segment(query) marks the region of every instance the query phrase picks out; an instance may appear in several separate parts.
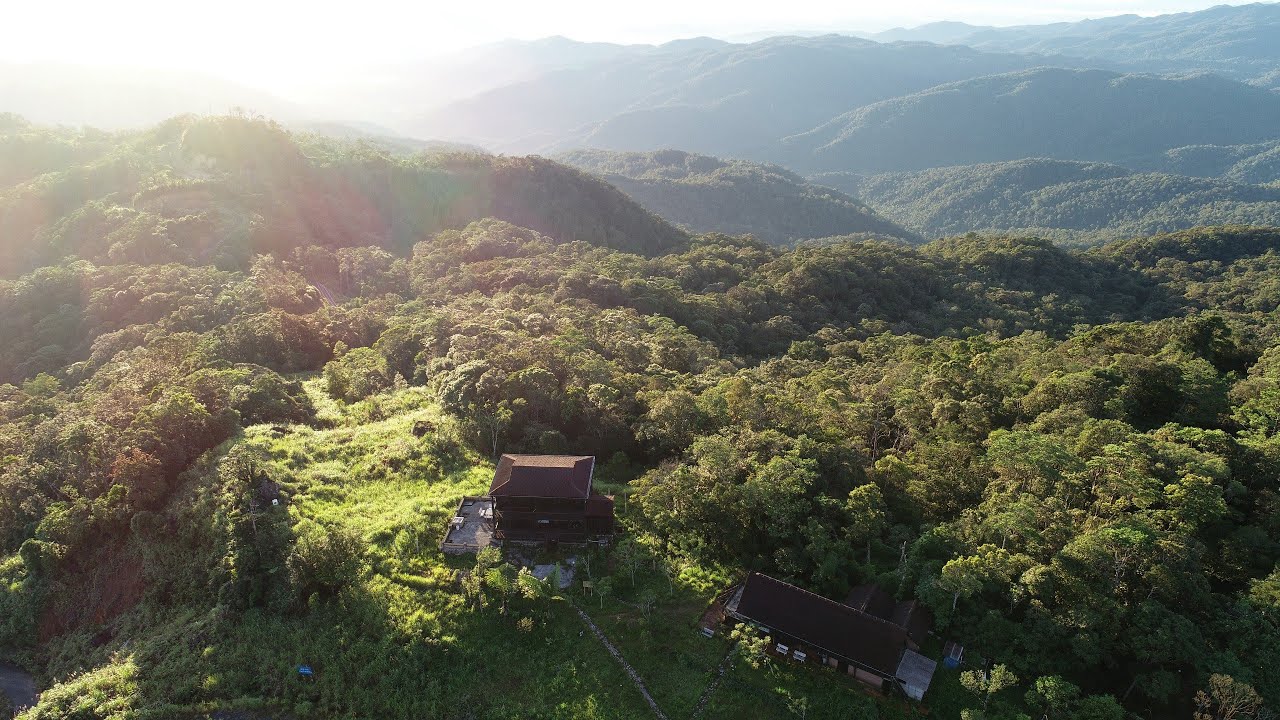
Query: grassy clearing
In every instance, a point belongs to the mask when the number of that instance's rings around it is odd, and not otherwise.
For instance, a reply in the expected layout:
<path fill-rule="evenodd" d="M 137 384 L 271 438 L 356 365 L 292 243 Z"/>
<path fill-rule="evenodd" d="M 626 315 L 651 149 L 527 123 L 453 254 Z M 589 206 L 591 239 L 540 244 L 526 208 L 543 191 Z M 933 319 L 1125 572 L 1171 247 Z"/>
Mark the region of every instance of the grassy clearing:
<path fill-rule="evenodd" d="M 252 426 L 220 452 L 238 445 L 252 448 L 284 490 L 285 504 L 273 511 L 357 533 L 369 546 L 367 570 L 360 582 L 330 600 L 312 599 L 305 611 L 283 615 L 254 610 L 233 615 L 214 606 L 177 612 L 146 603 L 113 623 L 111 642 L 83 630 L 58 640 L 48 657 L 63 683 L 23 720 L 74 716 L 123 718 L 203 716 L 215 710 L 257 708 L 294 717 L 533 718 L 649 718 L 653 715 L 625 673 L 575 615 L 571 602 L 585 608 L 641 675 L 660 706 L 674 719 L 690 717 L 730 647 L 725 637 L 702 637 L 697 624 L 712 598 L 730 580 L 726 569 L 685 566 L 671 578 L 656 571 L 652 557 L 625 571 L 608 555 L 580 556 L 579 579 L 613 572 L 614 593 L 606 598 L 584 596 L 579 582 L 558 598 L 513 601 L 505 614 L 495 601 L 476 609 L 462 592 L 457 578 L 475 558 L 444 556 L 436 548 L 459 498 L 486 491 L 493 464 L 455 442 L 450 425 L 421 389 L 407 389 L 347 406 L 328 398 L 318 377 L 304 383 L 320 413 L 318 426 Z M 876 703 L 847 678 L 812 667 L 777 666 L 757 671 L 735 660 L 705 709 L 704 718 L 900 718 L 892 703 Z M 411 430 L 417 421 L 429 421 L 440 430 L 417 439 Z M 296 672 L 300 663 L 314 667 L 315 679 L 305 681 Z M 616 482 L 604 488 L 620 496 L 630 488 Z M 538 551 L 538 562 L 558 559 Z"/>
<path fill-rule="evenodd" d="M 254 610 L 241 614 L 222 613 L 210 603 L 205 611 L 174 612 L 145 604 L 113 622 L 114 640 L 100 645 L 88 630 L 60 639 L 50 653 L 65 692 L 51 693 L 25 720 L 72 716 L 123 718 L 202 714 L 215 708 L 268 707 L 297 717 L 534 718 L 641 718 L 651 714 L 615 660 L 587 633 L 566 600 L 516 601 L 505 615 L 494 606 L 471 608 L 458 587 L 456 568 L 470 561 L 443 557 L 436 547 L 459 497 L 484 491 L 492 474 L 492 463 L 464 450 L 450 439 L 448 426 L 421 390 L 411 389 L 348 406 L 332 402 L 314 378 L 305 384 L 320 410 L 321 427 L 251 427 L 233 443 L 255 448 L 283 489 L 288 502 L 274 512 L 354 530 L 369 544 L 368 571 L 360 582 L 331 601 L 312 601 L 306 611 L 282 616 Z M 415 439 L 410 430 L 418 419 L 441 423 L 441 432 Z M 313 681 L 301 680 L 295 668 L 309 663 L 317 672 Z"/>

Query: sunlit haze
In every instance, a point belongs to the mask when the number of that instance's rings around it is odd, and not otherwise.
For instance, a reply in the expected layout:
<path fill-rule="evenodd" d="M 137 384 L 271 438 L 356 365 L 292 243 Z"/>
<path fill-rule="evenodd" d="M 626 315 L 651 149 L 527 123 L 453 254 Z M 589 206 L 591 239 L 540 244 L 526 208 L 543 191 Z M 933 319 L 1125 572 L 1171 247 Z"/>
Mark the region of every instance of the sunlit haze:
<path fill-rule="evenodd" d="M 517 0 L 459 3 L 408 3 L 374 0 L 359 3 L 235 0 L 212 4 L 177 3 L 160 0 L 126 0 L 108 3 L 92 0 L 64 0 L 60 2 L 22 3 L 7 8 L 0 57 L 4 61 L 49 61 L 172 68 L 203 71 L 274 90 L 351 75 L 357 69 L 411 61 L 506 38 L 531 39 L 557 34 L 580 40 L 649 44 L 698 35 L 732 39 L 770 32 L 823 31 L 875 31 L 942 20 L 1001 25 L 1072 20 L 1129 13 L 1148 15 L 1202 9 L 1210 4 L 1204 0 L 1063 0 L 1038 4 L 1007 0 L 960 4 L 938 0 L 903 0 L 894 3 L 805 0 L 783 3 L 743 3 L 727 0 L 701 1 L 658 0 L 622 9 L 592 0 L 533 2 Z"/>

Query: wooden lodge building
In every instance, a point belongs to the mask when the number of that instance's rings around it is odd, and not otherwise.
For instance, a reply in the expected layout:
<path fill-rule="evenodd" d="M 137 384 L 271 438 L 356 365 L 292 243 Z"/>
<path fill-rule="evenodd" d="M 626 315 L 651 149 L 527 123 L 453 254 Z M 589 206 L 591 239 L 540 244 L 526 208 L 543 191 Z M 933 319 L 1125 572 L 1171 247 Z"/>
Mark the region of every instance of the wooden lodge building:
<path fill-rule="evenodd" d="M 735 589 L 725 607 L 728 616 L 738 621 L 753 623 L 770 636 L 772 651 L 800 661 L 813 660 L 842 671 L 875 688 L 898 687 L 909 697 L 919 701 L 928 689 L 937 663 L 919 653 L 920 641 L 928 632 L 932 621 L 926 610 L 913 600 L 898 602 L 878 587 L 870 585 L 855 587 L 847 603 L 840 603 L 761 574 L 751 573 L 740 587 Z"/>
<path fill-rule="evenodd" d="M 614 506 L 612 498 L 594 491 L 592 485 L 595 458 L 591 456 L 567 456 L 503 454 L 499 460 L 489 492 L 492 503 L 493 534 L 496 539 L 531 542 L 561 542 L 578 543 L 598 540 L 614 533 Z"/>

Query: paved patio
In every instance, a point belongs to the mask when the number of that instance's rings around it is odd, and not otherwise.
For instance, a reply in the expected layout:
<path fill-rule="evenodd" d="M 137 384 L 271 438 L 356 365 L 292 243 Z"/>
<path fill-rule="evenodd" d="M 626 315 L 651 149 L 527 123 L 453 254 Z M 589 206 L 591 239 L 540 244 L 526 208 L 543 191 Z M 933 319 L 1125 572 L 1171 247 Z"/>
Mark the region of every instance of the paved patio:
<path fill-rule="evenodd" d="M 488 498 L 472 497 L 464 497 L 453 517 L 441 546 L 442 552 L 459 554 L 469 552 L 476 552 L 491 545 L 493 540 L 492 515 L 492 500 Z"/>

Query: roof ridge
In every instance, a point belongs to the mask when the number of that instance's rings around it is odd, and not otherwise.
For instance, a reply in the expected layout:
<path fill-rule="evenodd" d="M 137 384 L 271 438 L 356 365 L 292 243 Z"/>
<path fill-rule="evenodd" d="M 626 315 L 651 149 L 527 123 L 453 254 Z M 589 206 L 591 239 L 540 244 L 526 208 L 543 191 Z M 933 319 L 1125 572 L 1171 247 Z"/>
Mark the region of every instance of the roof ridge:
<path fill-rule="evenodd" d="M 560 455 L 503 453 L 496 464 L 489 494 L 498 494 L 506 491 L 520 496 L 558 498 L 588 498 L 592 492 L 595 455 Z"/>
<path fill-rule="evenodd" d="M 591 455 L 548 454 L 544 453 L 502 453 L 501 457 L 522 458 L 546 458 L 571 459 L 578 461 L 596 457 Z"/>
<path fill-rule="evenodd" d="M 831 599 L 800 587 L 758 572 L 753 571 L 752 574 L 766 579 L 773 582 L 788 586 L 808 595 L 812 596 L 842 609 L 898 629 L 907 630 L 904 626 L 879 617 L 855 607 Z"/>

